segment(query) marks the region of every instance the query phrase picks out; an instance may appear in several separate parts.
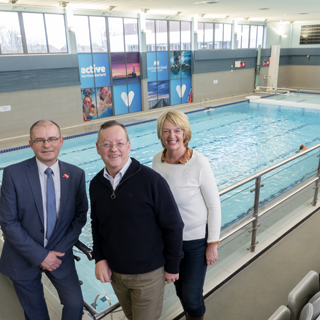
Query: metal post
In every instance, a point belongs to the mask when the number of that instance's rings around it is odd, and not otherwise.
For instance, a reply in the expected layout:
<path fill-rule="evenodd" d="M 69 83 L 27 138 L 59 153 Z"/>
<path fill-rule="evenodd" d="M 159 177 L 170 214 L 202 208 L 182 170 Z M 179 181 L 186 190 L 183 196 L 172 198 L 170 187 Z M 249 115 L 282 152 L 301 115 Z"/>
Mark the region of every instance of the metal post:
<path fill-rule="evenodd" d="M 313 204 L 312 202 L 313 206 L 316 206 L 317 202 L 318 193 L 319 187 L 319 179 L 315 182 L 315 190 L 313 202 Z M 319 177 L 320 179 L 320 154 L 318 155 L 319 159 L 319 163 L 317 173 L 318 179 Z"/>
<path fill-rule="evenodd" d="M 258 216 L 259 204 L 260 190 L 261 180 L 261 176 L 260 176 L 256 178 L 255 188 L 255 192 L 254 207 L 253 216 L 255 219 L 252 223 L 252 234 L 250 251 L 253 252 L 255 251 L 256 243 L 257 245 L 256 238 L 256 233 L 258 225 Z"/>

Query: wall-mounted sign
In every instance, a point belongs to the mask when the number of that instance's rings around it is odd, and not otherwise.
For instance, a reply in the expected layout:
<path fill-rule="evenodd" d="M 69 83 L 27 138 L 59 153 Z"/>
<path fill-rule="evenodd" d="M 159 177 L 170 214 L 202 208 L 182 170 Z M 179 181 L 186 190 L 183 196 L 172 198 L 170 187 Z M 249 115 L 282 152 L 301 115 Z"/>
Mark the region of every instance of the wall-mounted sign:
<path fill-rule="evenodd" d="M 6 105 L 8 106 L 0 106 L 0 112 L 4 112 L 11 111 L 11 105 Z"/>

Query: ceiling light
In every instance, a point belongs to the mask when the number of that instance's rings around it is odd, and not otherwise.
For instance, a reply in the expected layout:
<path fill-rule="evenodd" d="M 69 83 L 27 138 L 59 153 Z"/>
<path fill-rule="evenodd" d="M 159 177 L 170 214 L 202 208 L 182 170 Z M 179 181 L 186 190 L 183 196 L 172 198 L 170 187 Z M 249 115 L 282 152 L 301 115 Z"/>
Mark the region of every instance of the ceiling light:
<path fill-rule="evenodd" d="M 248 21 L 250 17 L 244 17 L 243 19 L 246 21 Z"/>
<path fill-rule="evenodd" d="M 175 15 L 175 16 L 179 16 L 182 12 L 178 11 Z"/>
<path fill-rule="evenodd" d="M 258 10 L 269 10 L 271 8 L 261 8 Z"/>
<path fill-rule="evenodd" d="M 15 4 L 19 1 L 17 0 L 9 0 L 9 3 L 14 4 Z"/>
<path fill-rule="evenodd" d="M 203 14 L 199 14 L 199 15 L 201 18 L 205 16 L 205 13 L 201 13 Z"/>
<path fill-rule="evenodd" d="M 110 7 L 106 10 L 111 11 L 115 8 L 117 7 L 115 6 L 108 6 Z"/>
<path fill-rule="evenodd" d="M 217 1 L 207 1 L 197 2 L 194 4 L 214 4 L 219 3 L 219 0 L 215 0 Z"/>
<path fill-rule="evenodd" d="M 146 13 L 151 9 L 144 8 L 146 9 L 141 9 L 141 12 Z"/>

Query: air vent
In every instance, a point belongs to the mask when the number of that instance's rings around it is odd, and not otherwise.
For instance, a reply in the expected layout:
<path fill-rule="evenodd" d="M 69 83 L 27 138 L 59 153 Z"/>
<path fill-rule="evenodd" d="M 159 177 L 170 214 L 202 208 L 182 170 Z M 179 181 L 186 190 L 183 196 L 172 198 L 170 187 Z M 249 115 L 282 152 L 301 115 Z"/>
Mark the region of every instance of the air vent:
<path fill-rule="evenodd" d="M 320 24 L 318 25 L 307 25 L 301 26 L 300 40 L 300 44 L 302 45 L 307 44 L 320 44 Z"/>

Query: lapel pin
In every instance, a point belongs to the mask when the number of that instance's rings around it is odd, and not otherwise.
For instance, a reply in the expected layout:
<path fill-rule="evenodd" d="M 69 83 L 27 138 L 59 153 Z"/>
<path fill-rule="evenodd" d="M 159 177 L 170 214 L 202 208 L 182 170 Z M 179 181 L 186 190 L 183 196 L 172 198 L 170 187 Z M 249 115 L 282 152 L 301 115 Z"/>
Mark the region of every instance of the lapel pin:
<path fill-rule="evenodd" d="M 69 178 L 69 175 L 65 174 L 63 174 L 63 177 L 67 179 Z"/>

